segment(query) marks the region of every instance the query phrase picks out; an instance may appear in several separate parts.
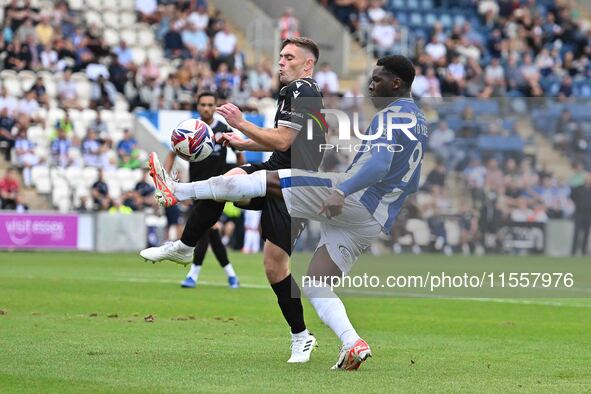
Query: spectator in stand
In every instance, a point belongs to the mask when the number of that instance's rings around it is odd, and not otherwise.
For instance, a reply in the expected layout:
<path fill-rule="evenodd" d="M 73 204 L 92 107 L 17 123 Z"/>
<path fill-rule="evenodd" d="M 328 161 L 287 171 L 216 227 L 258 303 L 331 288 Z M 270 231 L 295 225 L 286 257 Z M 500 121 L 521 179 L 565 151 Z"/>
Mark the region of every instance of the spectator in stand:
<path fill-rule="evenodd" d="M 25 187 L 32 187 L 33 183 L 31 173 L 31 168 L 40 163 L 40 159 L 34 152 L 35 145 L 27 136 L 27 127 L 21 127 L 18 132 L 15 142 L 15 146 L 14 146 L 17 164 L 22 170 L 23 182 Z"/>
<path fill-rule="evenodd" d="M 189 23 L 194 25 L 197 30 L 204 31 L 207 29 L 209 22 L 209 16 L 207 12 L 207 8 L 203 6 L 198 6 L 195 10 L 191 12 L 187 19 Z"/>
<path fill-rule="evenodd" d="M 268 97 L 271 95 L 272 81 L 272 76 L 270 72 L 265 67 L 261 62 L 255 67 L 257 68 L 251 70 L 248 75 L 248 81 L 253 97 L 260 98 L 264 97 Z"/>
<path fill-rule="evenodd" d="M 571 75 L 567 75 L 563 78 L 558 94 L 559 101 L 565 102 L 566 101 L 572 101 L 573 93 L 573 81 Z"/>
<path fill-rule="evenodd" d="M 38 42 L 42 45 L 47 47 L 51 46 L 55 33 L 54 29 L 49 22 L 49 15 L 43 15 L 40 21 L 35 28 L 35 35 Z"/>
<path fill-rule="evenodd" d="M 137 147 L 137 142 L 131 133 L 130 129 L 124 129 L 123 138 L 118 142 L 117 147 L 117 152 L 120 161 L 126 156 L 131 156 L 133 152 Z"/>
<path fill-rule="evenodd" d="M 113 57 L 109 66 L 108 71 L 109 76 L 109 80 L 114 86 L 117 91 L 124 94 L 125 85 L 128 80 L 128 74 L 129 70 L 119 63 L 118 57 Z"/>
<path fill-rule="evenodd" d="M 481 163 L 479 159 L 474 158 L 470 160 L 468 165 L 463 172 L 465 180 L 467 184 L 468 190 L 471 192 L 472 198 L 474 201 L 482 199 L 486 176 L 487 170 Z"/>
<path fill-rule="evenodd" d="M 159 18 L 158 9 L 158 5 L 156 0 L 135 0 L 135 8 L 139 21 L 151 24 L 158 22 Z"/>
<path fill-rule="evenodd" d="M 499 167 L 498 161 L 494 158 L 490 158 L 487 164 L 485 182 L 484 186 L 486 191 L 492 191 L 499 195 L 500 195 L 504 184 L 504 179 L 502 170 Z"/>
<path fill-rule="evenodd" d="M 393 25 L 393 21 L 388 18 L 383 18 L 373 26 L 371 33 L 371 38 L 375 46 L 374 55 L 379 58 L 390 54 L 394 51 L 394 47 L 396 36 L 396 31 Z"/>
<path fill-rule="evenodd" d="M 38 76 L 35 81 L 33 85 L 30 89 L 34 94 L 36 101 L 46 108 L 48 107 L 48 98 L 45 87 L 43 78 L 40 76 Z"/>
<path fill-rule="evenodd" d="M 92 185 L 91 189 L 91 193 L 93 200 L 94 206 L 94 210 L 105 210 L 109 208 L 110 202 L 109 191 L 107 183 L 104 181 L 104 177 L 103 170 L 99 168 L 98 173 L 97 181 Z"/>
<path fill-rule="evenodd" d="M 583 256 L 587 255 L 589 240 L 589 234 L 591 226 L 591 173 L 587 173 L 585 182 L 582 186 L 572 187 L 570 196 L 575 205 L 575 212 L 574 216 L 575 228 L 571 254 L 575 257 L 580 244 L 580 249 Z"/>
<path fill-rule="evenodd" d="M 11 117 L 17 115 L 18 106 L 18 102 L 16 98 L 9 94 L 5 86 L 2 86 L 0 93 L 0 111 L 3 109 L 7 109 L 7 115 Z"/>
<path fill-rule="evenodd" d="M 428 55 L 432 62 L 438 65 L 444 65 L 446 60 L 447 49 L 444 44 L 440 42 L 438 37 L 434 35 L 431 39 L 431 42 L 425 46 L 425 53 Z"/>
<path fill-rule="evenodd" d="M 108 109 L 112 108 L 114 104 L 116 95 L 116 90 L 113 84 L 102 75 L 100 75 L 97 81 L 93 81 L 91 85 L 90 106 L 91 109 L 100 109 L 98 108 Z"/>
<path fill-rule="evenodd" d="M 57 88 L 57 93 L 59 106 L 63 108 L 68 109 L 74 108 L 79 110 L 82 109 L 79 100 L 75 82 L 71 78 L 72 73 L 70 69 L 66 69 L 64 72 L 63 77 L 58 83 Z"/>
<path fill-rule="evenodd" d="M 116 56 L 118 61 L 124 68 L 128 69 L 133 66 L 133 55 L 131 49 L 127 45 L 127 44 L 124 40 L 120 40 L 119 45 L 113 49 L 113 52 Z"/>
<path fill-rule="evenodd" d="M 428 84 L 428 89 L 425 97 L 440 98 L 442 97 L 441 89 L 439 80 L 436 75 L 433 67 L 429 67 L 427 70 L 426 77 Z"/>
<path fill-rule="evenodd" d="M 293 8 L 286 8 L 282 15 L 279 19 L 278 23 L 280 32 L 280 39 L 283 40 L 300 36 L 299 25 L 299 21 L 293 14 Z"/>
<path fill-rule="evenodd" d="M 89 129 L 86 135 L 83 139 L 81 143 L 81 148 L 82 158 L 85 166 L 97 167 L 101 167 L 103 163 L 101 145 L 97 138 L 96 131 Z"/>
<path fill-rule="evenodd" d="M 149 59 L 148 57 L 139 69 L 139 73 L 142 80 L 154 79 L 157 80 L 160 78 L 160 70 L 158 66 Z"/>
<path fill-rule="evenodd" d="M 15 119 L 10 115 L 9 110 L 7 106 L 0 106 L 0 150 L 4 150 L 4 160 L 10 163 L 11 157 L 11 151 L 14 146 L 15 142 L 15 138 L 12 132 L 13 129 L 16 124 Z"/>
<path fill-rule="evenodd" d="M 485 81 L 486 87 L 485 92 L 482 93 L 482 97 L 500 97 L 504 95 L 506 86 L 505 72 L 498 58 L 493 58 L 490 65 L 487 66 L 485 70 Z"/>
<path fill-rule="evenodd" d="M 169 29 L 166 33 L 164 37 L 164 46 L 165 56 L 169 58 L 188 58 L 188 53 L 183 43 L 182 37 L 178 30 L 176 23 L 172 20 L 169 25 Z"/>
<path fill-rule="evenodd" d="M 92 131 L 96 134 L 98 141 L 103 140 L 104 143 L 106 138 L 110 139 L 108 133 L 108 127 L 106 123 L 102 119 L 101 111 L 96 111 L 96 116 L 90 123 L 88 127 L 88 131 Z"/>
<path fill-rule="evenodd" d="M 63 130 L 68 138 L 74 138 L 74 127 L 73 122 L 71 119 L 69 111 L 65 111 L 64 117 L 56 121 L 56 123 L 54 126 L 54 131 L 50 138 L 56 138 L 59 129 Z"/>
<path fill-rule="evenodd" d="M 162 92 L 161 85 L 154 79 L 148 79 L 144 84 L 140 86 L 138 94 L 139 94 L 139 105 L 145 108 L 153 111 L 157 110 L 160 104 L 160 100 Z"/>
<path fill-rule="evenodd" d="M 231 89 L 234 85 L 234 76 L 229 72 L 228 65 L 225 63 L 221 63 L 223 64 L 220 64 L 218 69 L 215 75 L 215 83 L 218 89 L 219 90 L 222 84 L 222 82 L 226 81 Z"/>
<path fill-rule="evenodd" d="M 143 171 L 142 175 L 142 179 L 134 186 L 134 191 L 140 195 L 144 206 L 151 206 L 154 202 L 153 194 L 155 189 L 152 184 L 148 183 L 148 171 Z"/>
<path fill-rule="evenodd" d="M 184 45 L 188 50 L 190 52 L 191 56 L 195 58 L 207 52 L 209 48 L 209 39 L 207 35 L 203 29 L 198 29 L 197 26 L 190 22 L 187 27 L 183 31 L 181 36 Z"/>
<path fill-rule="evenodd" d="M 237 38 L 230 30 L 229 25 L 224 22 L 223 29 L 217 32 L 214 37 L 213 44 L 214 47 L 217 51 L 222 59 L 226 59 L 230 57 L 235 51 L 237 42 Z"/>
<path fill-rule="evenodd" d="M 43 45 L 40 55 L 40 60 L 42 68 L 46 70 L 54 72 L 57 70 L 58 60 L 58 55 L 56 51 L 52 47 Z"/>
<path fill-rule="evenodd" d="M 315 74 L 315 79 L 322 92 L 326 95 L 334 95 L 338 93 L 339 89 L 339 83 L 337 74 L 332 70 L 330 64 L 325 61 L 321 66 L 320 70 Z"/>
<path fill-rule="evenodd" d="M 114 198 L 112 202 L 112 206 L 108 209 L 108 213 L 111 214 L 117 214 L 115 213 L 124 214 L 130 214 L 134 211 L 128 206 L 123 204 L 121 198 Z"/>
<path fill-rule="evenodd" d="M 415 68 L 415 78 L 412 85 L 412 93 L 414 97 L 420 98 L 426 95 L 428 91 L 429 84 L 427 78 L 423 74 L 421 66 L 417 65 Z"/>
<path fill-rule="evenodd" d="M 434 186 L 441 188 L 445 188 L 445 176 L 446 170 L 444 162 L 438 158 L 435 166 L 428 174 L 424 184 L 423 188 L 428 191 L 432 190 Z"/>
<path fill-rule="evenodd" d="M 445 163 L 448 168 L 455 169 L 457 165 L 464 157 L 463 153 L 453 146 L 453 143 L 455 139 L 455 132 L 450 129 L 446 121 L 440 121 L 437 128 L 434 129 L 430 136 L 429 143 L 429 150 L 432 152 Z"/>
<path fill-rule="evenodd" d="M 6 69 L 11 69 L 17 71 L 19 71 L 27 69 L 31 69 L 32 57 L 28 44 L 22 42 L 18 39 L 14 39 L 12 43 L 7 46 L 6 56 L 4 60 L 4 65 Z"/>
<path fill-rule="evenodd" d="M 36 123 L 42 120 L 41 119 L 38 113 L 40 107 L 39 103 L 36 99 L 34 91 L 29 90 L 19 102 L 18 105 L 18 112 L 20 116 L 24 116 L 29 118 L 32 122 Z"/>
<path fill-rule="evenodd" d="M 1 209 L 16 209 L 16 202 L 20 189 L 20 184 L 13 168 L 6 169 L 4 177 L 0 179 L 0 201 Z"/>
<path fill-rule="evenodd" d="M 72 145 L 71 140 L 67 138 L 66 132 L 61 128 L 57 128 L 57 137 L 51 142 L 50 146 L 50 150 L 52 158 L 53 164 L 57 166 L 65 168 L 72 164 L 72 160 L 70 152 Z"/>
<path fill-rule="evenodd" d="M 18 213 L 23 213 L 29 210 L 29 208 L 28 204 L 26 204 L 25 200 L 22 194 L 18 194 L 16 197 L 15 210 Z"/>

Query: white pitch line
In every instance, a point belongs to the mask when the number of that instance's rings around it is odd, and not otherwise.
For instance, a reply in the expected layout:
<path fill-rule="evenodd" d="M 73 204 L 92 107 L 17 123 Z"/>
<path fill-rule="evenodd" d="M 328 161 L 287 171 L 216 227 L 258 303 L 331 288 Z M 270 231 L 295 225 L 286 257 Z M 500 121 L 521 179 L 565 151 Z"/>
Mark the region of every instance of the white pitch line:
<path fill-rule="evenodd" d="M 467 301 L 500 303 L 524 305 L 534 305 L 560 307 L 591 308 L 591 304 L 571 303 L 566 303 L 558 301 L 549 301 L 525 299 L 503 298 L 464 298 L 450 297 L 443 295 L 434 295 L 414 293 L 366 291 L 357 289 L 353 290 L 344 290 L 343 293 L 352 295 L 375 296 L 400 296 L 406 298 L 439 299 L 455 301 Z M 109 277 L 94 277 L 90 278 L 82 278 L 90 281 L 94 280 L 105 281 L 129 283 L 148 283 L 181 284 L 176 280 L 168 279 L 129 277 L 121 277 L 117 278 Z M 227 287 L 227 283 L 219 282 L 199 281 L 199 286 Z M 240 287 L 251 289 L 269 289 L 269 285 L 251 284 L 240 283 Z M 14 276 L 11 278 L 31 279 L 35 278 L 31 275 Z M 44 279 L 62 279 L 81 280 L 81 278 L 47 278 Z"/>

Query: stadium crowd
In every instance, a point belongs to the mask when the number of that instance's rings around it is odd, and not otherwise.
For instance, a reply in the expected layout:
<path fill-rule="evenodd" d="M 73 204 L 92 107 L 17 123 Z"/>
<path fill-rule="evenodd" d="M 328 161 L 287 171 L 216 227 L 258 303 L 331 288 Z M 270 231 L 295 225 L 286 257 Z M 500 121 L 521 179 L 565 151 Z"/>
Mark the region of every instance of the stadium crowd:
<path fill-rule="evenodd" d="M 164 57 L 138 57 L 122 35 L 108 45 L 105 26 L 87 21 L 83 10 L 72 9 L 67 1 L 59 1 L 50 9 L 37 7 L 30 1 L 13 0 L 4 8 L 0 36 L 0 60 L 6 73 L 27 75 L 31 82 L 16 96 L 4 77 L 0 97 L 0 145 L 5 159 L 20 170 L 24 188 L 34 186 L 33 167 L 43 165 L 54 167 L 95 167 L 98 177 L 88 192 L 76 197 L 75 208 L 82 210 L 106 210 L 121 212 L 143 209 L 155 210 L 144 174 L 134 187 L 113 195 L 104 176 L 119 168 L 140 170 L 145 157 L 132 133 L 124 127 L 113 131 L 112 113 L 123 100 L 125 110 L 194 109 L 197 91 L 208 90 L 217 92 L 221 104 L 228 99 L 245 110 L 256 111 L 260 100 L 275 95 L 277 87 L 270 64 L 262 62 L 249 69 L 235 33 L 219 11 L 209 12 L 206 0 L 161 1 L 137 0 L 134 9 L 138 26 L 149 26 Z M 424 11 L 462 8 L 464 19 L 455 24 L 439 20 L 413 28 L 411 38 L 417 76 L 412 90 L 416 98 L 463 96 L 477 98 L 554 96 L 565 104 L 581 93 L 591 77 L 591 32 L 586 21 L 577 18 L 568 1 L 448 1 L 428 1 Z M 407 211 L 408 218 L 420 217 L 428 223 L 436 249 L 447 251 L 444 221 L 453 211 L 446 172 L 454 169 L 470 191 L 472 207 L 455 213 L 461 233 L 461 250 L 473 250 L 504 221 L 542 221 L 555 217 L 572 218 L 578 201 L 570 197 L 571 191 L 584 184 L 585 159 L 569 183 L 522 155 L 469 155 L 456 144 L 482 136 L 517 136 L 514 122 L 481 121 L 480 109 L 467 105 L 451 116 L 426 102 L 422 105 L 432 126 L 430 146 L 439 163 L 427 177 L 422 192 Z M 399 29 L 412 25 L 408 11 L 391 7 L 401 2 L 376 0 L 322 0 L 324 4 L 365 43 L 370 42 L 378 56 L 399 51 L 401 47 Z M 589 131 L 564 110 L 553 139 L 558 150 L 589 157 Z M 342 93 L 337 75 L 326 62 L 320 65 L 315 77 L 327 97 L 342 96 L 354 99 L 361 95 L 359 88 Z M 4 208 L 25 207 L 16 171 L 8 171 L 0 183 Z M 300 36 L 300 22 L 288 8 L 277 21 L 281 38 Z M 59 76 L 54 100 L 46 89 L 46 72 Z M 76 124 L 80 114 L 91 109 L 91 119 L 80 133 Z M 79 83 L 82 74 L 90 83 L 87 103 L 82 97 Z M 56 120 L 46 115 L 53 107 L 62 110 Z M 399 251 L 397 239 L 390 239 L 388 244 Z M 46 130 L 30 138 L 33 128 Z M 332 166 L 344 165 L 337 157 Z"/>

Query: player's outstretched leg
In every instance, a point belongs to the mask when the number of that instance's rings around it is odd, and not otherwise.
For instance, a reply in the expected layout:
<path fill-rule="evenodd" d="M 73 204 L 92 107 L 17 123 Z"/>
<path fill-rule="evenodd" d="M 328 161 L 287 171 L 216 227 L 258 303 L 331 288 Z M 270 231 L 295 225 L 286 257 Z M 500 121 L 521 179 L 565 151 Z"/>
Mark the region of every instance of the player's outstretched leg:
<path fill-rule="evenodd" d="M 141 256 L 148 261 L 157 262 L 164 260 L 168 260 L 182 264 L 188 264 L 192 262 L 193 256 L 193 251 L 199 240 L 216 222 L 223 211 L 224 203 L 211 200 L 202 200 L 195 204 L 191 210 L 181 239 L 174 242 L 167 243 L 159 247 L 145 249 L 140 252 Z M 168 206 L 176 204 L 179 200 L 175 195 L 175 188 L 177 184 L 167 172 L 163 168 L 155 153 L 150 153 L 149 160 L 150 174 L 154 181 L 157 191 L 155 195 L 161 205 Z"/>
<path fill-rule="evenodd" d="M 349 319 L 344 305 L 338 296 L 331 290 L 330 285 L 323 280 L 327 277 L 341 277 L 342 271 L 332 260 L 325 246 L 321 246 L 316 251 L 309 266 L 308 275 L 312 282 L 303 284 L 303 289 L 321 320 L 332 329 L 342 342 L 337 361 L 331 369 L 340 370 L 356 370 L 368 358 L 372 356 L 371 348 L 364 340 L 360 338 Z"/>

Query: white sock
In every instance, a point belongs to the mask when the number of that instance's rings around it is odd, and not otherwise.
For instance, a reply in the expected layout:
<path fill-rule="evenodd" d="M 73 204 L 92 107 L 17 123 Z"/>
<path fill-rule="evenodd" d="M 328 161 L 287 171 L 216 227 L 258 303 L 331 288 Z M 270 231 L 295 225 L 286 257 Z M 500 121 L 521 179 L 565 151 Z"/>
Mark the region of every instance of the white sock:
<path fill-rule="evenodd" d="M 230 263 L 223 267 L 228 277 L 235 277 L 236 275 L 236 274 L 231 263 Z"/>
<path fill-rule="evenodd" d="M 306 338 L 309 334 L 308 330 L 306 328 L 304 331 L 297 333 L 291 333 L 292 337 L 292 339 L 302 338 Z"/>
<path fill-rule="evenodd" d="M 194 248 L 195 247 L 184 244 L 181 240 L 176 240 L 178 241 L 174 241 L 174 245 L 178 251 L 183 253 L 187 253 L 194 250 Z"/>
<path fill-rule="evenodd" d="M 314 287 L 305 286 L 304 291 L 309 298 L 310 303 L 312 304 L 321 320 L 339 337 L 345 347 L 351 347 L 360 338 L 350 321 L 347 315 L 345 307 L 340 299 L 327 285 L 316 282 Z"/>
<path fill-rule="evenodd" d="M 220 176 L 209 178 L 208 180 L 189 183 L 177 183 L 174 190 L 175 196 L 181 201 L 190 199 L 205 200 L 209 199 L 227 201 L 239 201 L 251 198 L 265 196 L 266 192 L 266 170 L 261 170 L 248 175 Z"/>
<path fill-rule="evenodd" d="M 202 265 L 191 264 L 191 267 L 189 272 L 187 275 L 187 277 L 189 277 L 193 279 L 195 281 L 197 281 L 199 276 Z"/>

